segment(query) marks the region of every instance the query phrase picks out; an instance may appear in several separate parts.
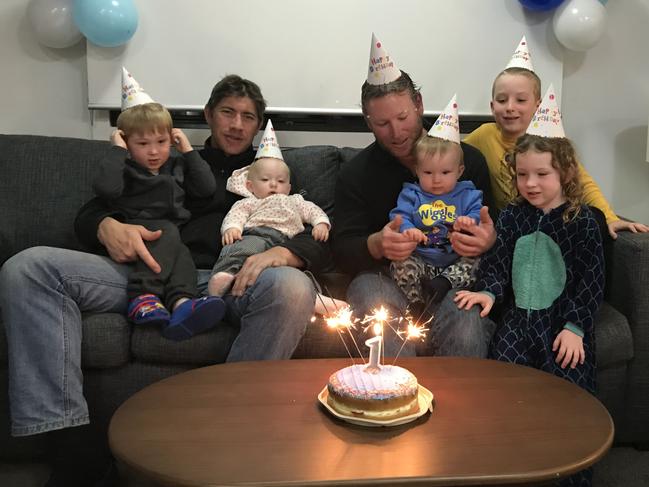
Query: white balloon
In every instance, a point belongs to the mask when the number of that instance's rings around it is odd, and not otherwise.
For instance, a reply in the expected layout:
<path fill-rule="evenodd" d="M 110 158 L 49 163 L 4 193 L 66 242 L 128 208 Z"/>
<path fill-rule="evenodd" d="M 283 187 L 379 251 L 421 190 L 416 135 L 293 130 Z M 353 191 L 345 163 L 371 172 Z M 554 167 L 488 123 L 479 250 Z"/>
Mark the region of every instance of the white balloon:
<path fill-rule="evenodd" d="M 559 6 L 555 12 L 553 19 L 553 26 L 555 35 L 559 42 L 565 47 L 571 50 L 578 51 L 584 51 L 594 46 L 601 37 L 605 29 L 606 23 L 606 12 L 604 6 L 597 0 L 568 0 Z"/>
<path fill-rule="evenodd" d="M 31 0 L 28 6 L 27 13 L 34 32 L 37 39 L 43 45 L 54 48 L 62 48 L 69 47 L 80 41 L 83 37 L 73 20 L 72 15 L 72 8 L 73 0 Z"/>

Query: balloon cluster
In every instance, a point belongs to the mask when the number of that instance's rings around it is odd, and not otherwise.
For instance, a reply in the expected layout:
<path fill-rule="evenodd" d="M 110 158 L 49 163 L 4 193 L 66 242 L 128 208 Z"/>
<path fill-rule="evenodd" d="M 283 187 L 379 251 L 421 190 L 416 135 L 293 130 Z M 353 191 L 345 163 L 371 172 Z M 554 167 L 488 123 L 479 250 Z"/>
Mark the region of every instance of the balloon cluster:
<path fill-rule="evenodd" d="M 603 34 L 606 22 L 606 12 L 604 6 L 605 0 L 518 0 L 522 5 L 530 10 L 541 11 L 546 11 L 556 8 L 553 18 L 553 27 L 556 38 L 565 48 L 576 51 L 584 51 L 594 46 Z"/>
<path fill-rule="evenodd" d="M 56 48 L 64 48 L 72 46 L 81 40 L 85 36 L 91 43 L 104 47 L 115 47 L 126 43 L 135 33 L 138 23 L 138 15 L 133 0 L 30 0 L 27 11 L 28 17 L 38 41 L 45 46 Z"/>

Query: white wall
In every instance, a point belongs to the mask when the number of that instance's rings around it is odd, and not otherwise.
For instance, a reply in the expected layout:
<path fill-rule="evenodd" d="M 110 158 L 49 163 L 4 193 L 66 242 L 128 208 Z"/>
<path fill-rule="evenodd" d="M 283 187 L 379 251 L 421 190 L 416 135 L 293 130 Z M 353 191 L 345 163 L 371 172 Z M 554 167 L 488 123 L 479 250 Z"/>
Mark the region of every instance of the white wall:
<path fill-rule="evenodd" d="M 610 0 L 606 5 L 608 25 L 604 36 L 596 46 L 584 53 L 566 52 L 564 59 L 564 78 L 562 102 L 565 131 L 574 142 L 585 166 L 597 182 L 617 213 L 631 219 L 649 223 L 649 165 L 646 161 L 647 147 L 647 122 L 649 114 L 649 17 L 649 0 Z"/>
<path fill-rule="evenodd" d="M 41 46 L 35 39 L 26 15 L 27 0 L 2 0 L 0 7 L 0 133 L 68 136 L 86 138 L 90 136 L 90 117 L 87 108 L 87 91 L 85 49 L 85 41 L 67 49 L 53 49 Z"/>
<path fill-rule="evenodd" d="M 585 53 L 565 52 L 562 106 L 566 131 L 574 141 L 584 163 L 618 213 L 632 219 L 649 222 L 649 163 L 645 162 L 649 103 L 649 0 L 610 0 L 606 6 L 608 21 L 606 33 L 598 45 Z M 3 68 L 0 73 L 0 133 L 24 133 L 105 139 L 110 131 L 105 113 L 99 113 L 93 122 L 87 109 L 87 87 L 84 43 L 62 50 L 43 48 L 35 40 L 25 14 L 27 0 L 3 0 L 0 4 L 0 58 Z M 285 145 L 302 145 L 315 142 L 339 145 L 364 145 L 369 138 L 361 134 L 295 134 L 282 135 Z M 193 143 L 200 143 L 205 134 L 203 130 L 190 134 Z M 551 30 L 550 16 L 543 20 Z"/>

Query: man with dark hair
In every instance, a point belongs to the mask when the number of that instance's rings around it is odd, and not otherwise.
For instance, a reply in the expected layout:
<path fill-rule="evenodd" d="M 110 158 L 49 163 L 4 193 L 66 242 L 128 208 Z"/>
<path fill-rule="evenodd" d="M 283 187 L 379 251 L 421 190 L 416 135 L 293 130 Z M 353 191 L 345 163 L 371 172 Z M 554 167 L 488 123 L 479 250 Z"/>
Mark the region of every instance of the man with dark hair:
<path fill-rule="evenodd" d="M 399 217 L 389 222 L 389 214 L 396 204 L 404 182 L 416 182 L 414 144 L 430 127 L 424 128 L 422 97 L 409 75 L 398 69 L 375 37 L 372 42 L 368 77 L 361 89 L 363 115 L 376 140 L 342 168 L 337 181 L 334 211 L 333 246 L 334 256 L 340 268 L 356 276 L 348 288 L 347 299 L 358 316 L 362 316 L 383 303 L 395 315 L 404 315 L 408 303 L 405 296 L 390 277 L 389 262 L 406 259 L 415 249 L 417 243 L 399 232 L 401 222 Z M 434 353 L 440 355 L 462 355 L 486 357 L 489 342 L 495 326 L 490 320 L 481 319 L 476 311 L 471 312 L 459 311 L 453 300 L 454 292 L 450 292 L 442 301 L 436 312 L 428 334 Z M 482 191 L 484 204 L 489 204 L 491 196 L 488 168 L 481 153 L 472 147 L 462 143 L 465 167 L 461 180 L 470 180 Z M 482 207 L 480 225 L 473 229 L 476 235 L 462 235 L 467 239 L 454 248 L 458 254 L 469 256 L 479 255 L 482 242 L 492 242 L 496 235 L 486 207 Z M 386 332 L 385 355 L 394 355 L 401 345 L 397 340 L 391 340 Z M 414 346 L 408 344 L 400 354 L 414 354 Z M 429 292 L 448 292 L 450 284 L 445 289 L 429 289 Z"/>
<path fill-rule="evenodd" d="M 104 250 L 109 257 L 63 249 L 36 247 L 20 252 L 7 261 L 0 272 L 0 304 L 8 338 L 9 388 L 12 435 L 21 436 L 47 433 L 52 445 L 54 469 L 48 486 L 110 485 L 105 477 L 112 467 L 105 439 L 89 422 L 88 408 L 83 394 L 81 364 L 81 335 L 82 313 L 125 313 L 127 304 L 126 283 L 131 266 L 123 264 L 139 258 L 155 271 L 160 269 L 143 242 L 159 238 L 160 232 L 151 232 L 141 226 L 122 223 L 124 215 L 107 209 L 99 200 L 93 199 L 81 209 L 75 222 L 76 235 L 86 247 L 95 251 Z M 248 258 L 236 278 L 231 295 L 224 298 L 228 306 L 227 319 L 240 325 L 240 331 L 229 352 L 228 361 L 290 358 L 303 334 L 314 308 L 315 290 L 309 278 L 299 268 L 317 269 L 327 258 L 327 247 L 306 232 L 267 251 Z M 251 144 L 263 121 L 265 103 L 259 87 L 250 81 L 231 74 L 217 83 L 205 108 L 205 115 L 211 134 L 200 153 L 210 166 L 217 182 L 215 197 L 204 199 L 186 198 L 185 204 L 193 215 L 182 231 L 183 240 L 190 249 L 199 272 L 199 289 L 206 286 L 209 272 L 219 253 L 218 229 L 224 216 L 238 197 L 225 191 L 226 181 L 233 171 L 251 163 L 255 155 Z M 10 289 L 18 289 L 30 299 L 16 299 L 8 295 Z M 103 439 L 105 450 L 94 450 L 98 438 Z"/>

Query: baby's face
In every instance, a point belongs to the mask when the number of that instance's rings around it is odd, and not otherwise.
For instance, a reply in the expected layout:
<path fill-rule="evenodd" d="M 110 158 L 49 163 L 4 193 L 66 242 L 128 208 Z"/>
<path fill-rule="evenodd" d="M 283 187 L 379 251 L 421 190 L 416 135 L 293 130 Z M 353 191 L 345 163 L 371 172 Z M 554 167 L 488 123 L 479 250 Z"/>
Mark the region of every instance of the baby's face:
<path fill-rule="evenodd" d="M 146 169 L 152 173 L 157 174 L 160 168 L 169 158 L 171 142 L 169 132 L 149 131 L 147 132 L 131 134 L 127 139 L 126 143 L 129 152 L 133 160 L 140 166 Z"/>
<path fill-rule="evenodd" d="M 264 158 L 255 162 L 255 170 L 253 174 L 249 174 L 246 186 L 257 198 L 262 199 L 275 194 L 283 194 L 288 195 L 291 187 L 288 168 L 284 162 L 273 158 Z"/>
<path fill-rule="evenodd" d="M 417 159 L 416 172 L 420 187 L 428 193 L 435 195 L 442 195 L 453 190 L 464 168 L 460 161 L 459 145 L 458 149 L 448 150 L 442 154 L 438 152 L 433 155 L 423 154 L 417 154 Z"/>

